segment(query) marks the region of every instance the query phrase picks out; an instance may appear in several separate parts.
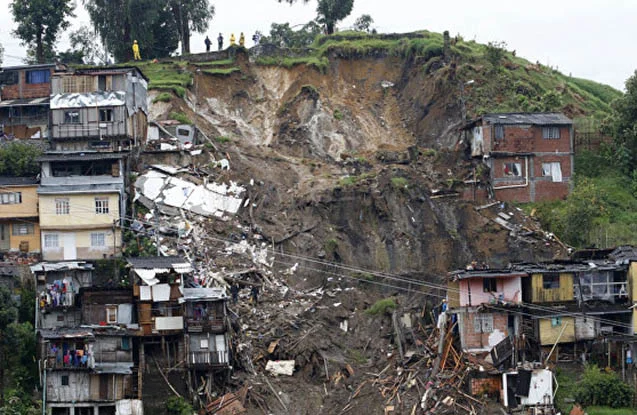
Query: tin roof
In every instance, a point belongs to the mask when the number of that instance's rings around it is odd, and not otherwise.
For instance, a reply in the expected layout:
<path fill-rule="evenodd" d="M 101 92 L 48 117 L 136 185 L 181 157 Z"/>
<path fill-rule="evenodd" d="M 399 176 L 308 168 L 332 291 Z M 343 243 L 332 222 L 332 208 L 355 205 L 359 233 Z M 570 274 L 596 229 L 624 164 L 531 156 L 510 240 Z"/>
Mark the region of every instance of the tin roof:
<path fill-rule="evenodd" d="M 36 177 L 16 177 L 0 176 L 0 186 L 18 186 L 37 185 L 39 181 Z"/>
<path fill-rule="evenodd" d="M 564 115 L 565 114 L 554 112 L 547 112 L 543 113 L 498 113 L 484 114 L 481 119 L 488 123 L 495 124 L 515 125 L 518 124 L 545 125 L 572 125 L 573 121 Z"/>

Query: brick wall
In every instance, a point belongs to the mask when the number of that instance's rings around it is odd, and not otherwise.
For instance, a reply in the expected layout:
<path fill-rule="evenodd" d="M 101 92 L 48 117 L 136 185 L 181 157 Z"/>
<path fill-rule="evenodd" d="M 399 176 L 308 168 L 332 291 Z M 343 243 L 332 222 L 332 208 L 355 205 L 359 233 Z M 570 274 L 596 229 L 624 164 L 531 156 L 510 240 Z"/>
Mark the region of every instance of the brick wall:
<path fill-rule="evenodd" d="M 29 99 L 34 98 L 49 97 L 51 93 L 51 83 L 33 84 L 26 84 L 26 71 L 22 69 L 19 73 L 19 82 L 14 85 L 7 85 L 2 87 L 2 94 L 1 98 L 4 100 L 11 99 Z"/>
<path fill-rule="evenodd" d="M 474 327 L 474 317 L 478 313 L 464 313 L 464 320 L 462 328 L 463 347 L 467 349 L 489 349 L 496 344 L 490 344 L 490 340 L 489 337 L 494 333 L 476 333 Z M 506 336 L 509 335 L 507 327 L 508 319 L 507 314 L 503 313 L 492 313 L 493 317 L 493 325 L 494 331 L 498 330 Z"/>
<path fill-rule="evenodd" d="M 470 386 L 470 391 L 473 396 L 478 397 L 482 397 L 482 395 L 486 394 L 490 396 L 499 396 L 500 392 L 502 388 L 502 381 L 501 376 L 496 375 L 491 377 L 481 378 L 475 378 L 471 379 Z"/>
<path fill-rule="evenodd" d="M 485 151 L 518 152 L 571 152 L 570 128 L 567 126 L 560 127 L 560 139 L 543 139 L 543 126 L 531 126 L 528 128 L 521 128 L 520 126 L 504 125 L 504 140 L 492 140 L 491 135 L 492 125 L 488 124 L 484 126 L 484 131 L 488 131 L 489 138 L 488 143 L 488 147 L 485 139 Z"/>

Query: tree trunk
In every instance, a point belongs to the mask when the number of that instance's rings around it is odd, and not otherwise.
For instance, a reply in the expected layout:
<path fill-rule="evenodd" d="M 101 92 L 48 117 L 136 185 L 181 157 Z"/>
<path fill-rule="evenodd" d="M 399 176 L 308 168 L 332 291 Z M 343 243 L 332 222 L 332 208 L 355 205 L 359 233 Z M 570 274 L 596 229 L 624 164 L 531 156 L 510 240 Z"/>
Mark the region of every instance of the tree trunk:
<path fill-rule="evenodd" d="M 334 33 L 334 23 L 330 22 L 326 24 L 327 28 L 327 34 L 330 35 Z"/>
<path fill-rule="evenodd" d="M 189 54 L 191 52 L 190 47 L 190 36 L 191 38 L 190 30 L 189 28 L 187 18 L 184 22 L 183 37 L 184 35 L 182 42 L 184 46 L 185 53 Z"/>
<path fill-rule="evenodd" d="M 41 64 L 45 63 L 44 60 L 44 53 L 42 41 L 42 35 L 41 31 L 37 33 L 36 42 L 36 59 L 37 63 Z"/>

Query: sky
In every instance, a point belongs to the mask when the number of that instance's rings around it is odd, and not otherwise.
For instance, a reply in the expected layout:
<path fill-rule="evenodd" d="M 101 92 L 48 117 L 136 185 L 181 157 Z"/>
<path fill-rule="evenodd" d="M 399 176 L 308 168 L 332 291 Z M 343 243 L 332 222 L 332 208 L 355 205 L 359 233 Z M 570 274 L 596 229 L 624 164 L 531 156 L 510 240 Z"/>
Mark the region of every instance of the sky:
<path fill-rule="evenodd" d="M 436 32 L 448 30 L 452 36 L 459 34 L 466 39 L 486 43 L 490 41 L 506 41 L 509 50 L 515 50 L 518 56 L 555 67 L 567 75 L 595 80 L 624 91 L 624 81 L 637 70 L 637 0 L 535 0 L 528 2 L 517 0 L 458 0 L 448 1 L 406 0 L 355 0 L 353 14 L 338 25 L 341 29 L 350 27 L 358 16 L 369 13 L 374 20 L 373 26 L 381 33 L 399 33 L 425 29 Z M 252 35 L 256 29 L 268 34 L 271 22 L 301 25 L 315 18 L 316 0 L 304 4 L 300 2 L 292 6 L 272 0 L 213 0 L 217 12 L 207 33 L 214 42 L 219 32 L 223 33 L 227 43 L 231 33 L 245 32 L 248 46 Z M 10 0 L 0 0 L 0 42 L 5 48 L 3 66 L 18 65 L 26 55 L 25 49 L 11 33 L 15 27 L 9 8 Z M 80 0 L 76 0 L 76 18 L 72 19 L 71 31 L 82 25 L 90 26 L 90 20 Z M 192 53 L 204 51 L 204 34 L 195 34 L 191 40 Z M 67 50 L 68 38 L 65 33 L 59 41 L 58 50 Z"/>

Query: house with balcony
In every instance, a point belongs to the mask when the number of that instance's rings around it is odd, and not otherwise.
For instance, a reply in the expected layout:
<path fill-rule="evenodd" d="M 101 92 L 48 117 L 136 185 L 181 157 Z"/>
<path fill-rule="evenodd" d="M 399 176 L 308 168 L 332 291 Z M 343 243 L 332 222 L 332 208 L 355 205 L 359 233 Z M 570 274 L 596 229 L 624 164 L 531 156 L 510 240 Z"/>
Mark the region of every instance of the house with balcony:
<path fill-rule="evenodd" d="M 67 70 L 66 66 L 57 64 L 43 64 L 39 65 L 30 65 L 6 67 L 0 68 L 0 134 L 19 139 L 28 139 L 32 138 L 41 139 L 48 136 L 49 113 L 49 106 L 51 91 L 51 79 L 54 74 Z"/>
<path fill-rule="evenodd" d="M 104 151 L 117 152 L 128 151 L 134 146 L 143 144 L 147 135 L 147 96 L 148 80 L 139 69 L 132 67 L 108 67 L 104 68 L 77 69 L 71 72 L 55 73 L 51 79 L 51 127 L 50 140 L 51 150 L 55 152 L 73 152 Z"/>
<path fill-rule="evenodd" d="M 206 372 L 216 369 L 227 369 L 230 365 L 230 355 L 228 333 L 228 321 L 226 305 L 227 298 L 226 289 L 217 287 L 213 288 L 196 287 L 198 288 L 183 288 L 183 298 L 179 300 L 185 305 L 183 311 L 186 327 L 185 343 L 188 366 L 196 371 L 202 371 Z"/>
<path fill-rule="evenodd" d="M 0 177 L 0 252 L 28 253 L 39 254 L 41 250 L 37 189 L 39 180 L 33 177 Z"/>
<path fill-rule="evenodd" d="M 495 199 L 503 201 L 530 202 L 565 199 L 572 187 L 572 180 L 574 169 L 574 144 L 573 121 L 561 113 L 495 113 L 484 115 L 466 125 L 463 130 L 473 157 L 481 157 L 489 169 L 489 182 Z"/>
<path fill-rule="evenodd" d="M 120 255 L 121 251 L 121 236 L 120 223 L 121 217 L 126 211 L 126 203 L 127 199 L 125 165 L 126 153 L 92 153 L 64 154 L 48 153 L 40 157 L 41 167 L 41 180 L 37 191 L 39 199 L 39 218 L 41 234 L 42 257 L 45 261 L 102 259 Z"/>

